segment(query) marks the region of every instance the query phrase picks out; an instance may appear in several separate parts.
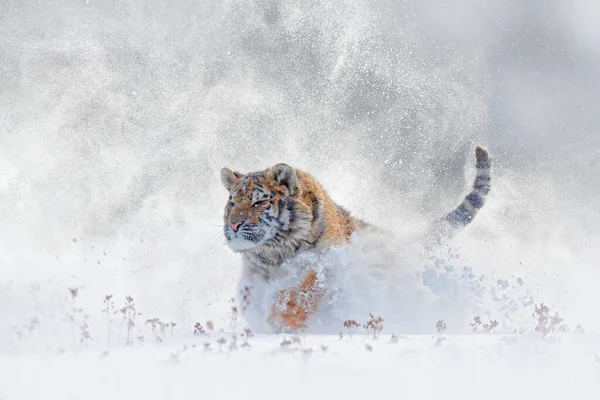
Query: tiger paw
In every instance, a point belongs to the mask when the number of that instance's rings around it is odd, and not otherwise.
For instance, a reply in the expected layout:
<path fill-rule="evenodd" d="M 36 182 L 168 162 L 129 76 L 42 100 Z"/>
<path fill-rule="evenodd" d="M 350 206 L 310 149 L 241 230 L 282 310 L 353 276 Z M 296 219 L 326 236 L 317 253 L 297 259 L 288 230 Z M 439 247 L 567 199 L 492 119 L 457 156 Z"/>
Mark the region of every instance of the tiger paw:
<path fill-rule="evenodd" d="M 302 294 L 296 288 L 281 290 L 278 295 L 276 303 L 268 319 L 269 324 L 275 329 L 278 330 L 299 329 L 307 327 L 306 322 L 308 318 L 306 307 L 306 302 L 303 298 Z"/>

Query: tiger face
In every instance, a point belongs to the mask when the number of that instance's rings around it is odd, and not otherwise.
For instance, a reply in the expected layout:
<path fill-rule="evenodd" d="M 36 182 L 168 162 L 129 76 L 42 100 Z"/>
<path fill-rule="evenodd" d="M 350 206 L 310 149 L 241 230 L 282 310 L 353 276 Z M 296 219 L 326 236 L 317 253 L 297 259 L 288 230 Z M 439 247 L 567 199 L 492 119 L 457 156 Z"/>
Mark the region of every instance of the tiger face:
<path fill-rule="evenodd" d="M 295 171 L 286 164 L 278 164 L 267 170 L 250 173 L 245 175 L 227 168 L 221 169 L 221 179 L 224 186 L 229 192 L 229 198 L 225 207 L 224 218 L 224 234 L 230 248 L 236 252 L 244 252 L 260 246 L 279 245 L 285 241 L 286 237 L 294 227 L 295 211 L 294 196 L 297 183 L 297 177 Z"/>

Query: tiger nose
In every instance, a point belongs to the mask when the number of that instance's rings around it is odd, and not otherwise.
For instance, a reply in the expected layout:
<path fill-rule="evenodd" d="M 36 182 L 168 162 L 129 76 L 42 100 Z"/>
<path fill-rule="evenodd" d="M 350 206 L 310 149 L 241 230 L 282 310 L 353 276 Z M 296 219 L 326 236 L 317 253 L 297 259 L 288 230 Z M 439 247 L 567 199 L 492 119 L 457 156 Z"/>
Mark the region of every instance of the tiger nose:
<path fill-rule="evenodd" d="M 229 224 L 231 228 L 234 232 L 236 232 L 238 231 L 240 226 L 242 225 L 243 221 L 240 221 L 236 222 L 230 222 Z"/>

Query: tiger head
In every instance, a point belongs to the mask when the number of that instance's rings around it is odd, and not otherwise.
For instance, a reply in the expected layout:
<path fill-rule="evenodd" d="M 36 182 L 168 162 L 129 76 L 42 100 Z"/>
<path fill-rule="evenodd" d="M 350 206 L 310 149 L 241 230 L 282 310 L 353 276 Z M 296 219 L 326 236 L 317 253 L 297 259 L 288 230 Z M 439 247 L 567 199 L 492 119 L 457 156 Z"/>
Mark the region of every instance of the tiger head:
<path fill-rule="evenodd" d="M 278 164 L 266 170 L 243 174 L 224 167 L 221 171 L 221 181 L 229 193 L 229 198 L 225 208 L 224 217 L 224 233 L 229 247 L 236 252 L 244 252 L 262 246 L 282 246 L 294 241 L 294 237 L 300 237 L 308 230 L 310 223 L 310 206 L 306 206 L 299 195 L 298 178 L 296 171 L 286 164 Z"/>

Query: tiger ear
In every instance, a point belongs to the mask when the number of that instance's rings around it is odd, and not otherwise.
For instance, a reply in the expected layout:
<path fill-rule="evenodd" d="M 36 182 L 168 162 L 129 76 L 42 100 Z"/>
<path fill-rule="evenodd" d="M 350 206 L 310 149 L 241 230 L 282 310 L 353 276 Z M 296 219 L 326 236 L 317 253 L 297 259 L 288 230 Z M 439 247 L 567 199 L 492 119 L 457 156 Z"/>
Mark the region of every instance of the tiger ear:
<path fill-rule="evenodd" d="M 228 191 L 230 191 L 232 186 L 244 175 L 240 173 L 232 170 L 228 168 L 222 168 L 220 174 L 221 180 L 223 184 Z"/>
<path fill-rule="evenodd" d="M 269 172 L 269 176 L 278 184 L 287 187 L 291 195 L 295 194 L 295 190 L 297 185 L 297 176 L 295 171 L 287 164 L 280 163 L 270 168 Z"/>

